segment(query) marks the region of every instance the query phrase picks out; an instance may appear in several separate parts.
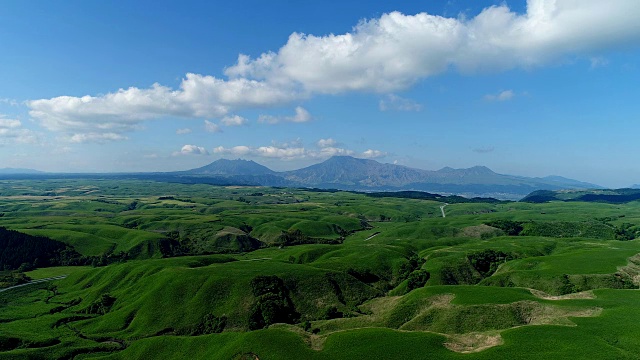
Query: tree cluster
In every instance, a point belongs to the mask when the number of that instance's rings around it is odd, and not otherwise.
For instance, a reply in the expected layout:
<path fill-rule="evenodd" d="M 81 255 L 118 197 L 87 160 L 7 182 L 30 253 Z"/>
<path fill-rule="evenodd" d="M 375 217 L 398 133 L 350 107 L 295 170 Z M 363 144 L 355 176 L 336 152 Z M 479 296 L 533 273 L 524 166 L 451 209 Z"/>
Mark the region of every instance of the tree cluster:
<path fill-rule="evenodd" d="M 292 324 L 298 321 L 300 314 L 296 312 L 293 302 L 289 296 L 289 292 L 282 279 L 276 276 L 256 276 L 250 283 L 255 300 L 250 310 L 249 317 L 249 328 L 252 330 L 262 329 L 276 323 L 287 323 Z"/>

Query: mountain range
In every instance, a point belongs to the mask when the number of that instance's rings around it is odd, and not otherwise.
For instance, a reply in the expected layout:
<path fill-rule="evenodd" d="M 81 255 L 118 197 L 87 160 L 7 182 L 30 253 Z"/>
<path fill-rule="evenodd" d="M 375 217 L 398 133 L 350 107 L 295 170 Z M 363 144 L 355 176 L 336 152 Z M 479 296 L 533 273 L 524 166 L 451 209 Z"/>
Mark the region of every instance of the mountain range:
<path fill-rule="evenodd" d="M 290 186 L 362 191 L 390 191 L 413 190 L 468 196 L 493 197 L 503 199 L 519 199 L 535 190 L 588 189 L 602 189 L 599 185 L 579 181 L 558 176 L 536 178 L 499 174 L 484 166 L 479 166 L 463 169 L 455 169 L 448 167 L 435 171 L 419 169 L 393 164 L 383 163 L 373 160 L 356 158 L 349 156 L 335 156 L 323 162 L 297 170 L 277 172 L 253 161 L 220 159 L 200 168 L 174 173 L 183 176 L 213 176 L 226 178 L 242 183 L 267 186 Z"/>
<path fill-rule="evenodd" d="M 149 180 L 188 183 L 206 183 L 216 185 L 240 185 L 318 188 L 368 192 L 409 191 L 420 191 L 448 195 L 460 195 L 466 197 L 489 197 L 505 200 L 518 200 L 535 191 L 542 190 L 587 189 L 604 189 L 601 186 L 559 176 L 529 177 L 499 174 L 484 166 L 476 166 L 469 168 L 457 169 L 446 167 L 436 171 L 419 169 L 400 165 L 384 163 L 369 159 L 362 159 L 349 156 L 334 156 L 320 163 L 295 170 L 278 172 L 251 160 L 236 160 L 220 159 L 201 167 L 184 171 L 145 173 L 91 174 L 45 173 L 37 170 L 8 168 L 0 169 L 0 177 L 12 179 L 19 178 L 29 179 L 64 178 L 135 178 Z"/>
<path fill-rule="evenodd" d="M 17 168 L 0 168 L 0 174 L 5 174 L 9 175 L 18 174 L 43 174 L 43 172 L 41 171 L 31 169 Z"/>

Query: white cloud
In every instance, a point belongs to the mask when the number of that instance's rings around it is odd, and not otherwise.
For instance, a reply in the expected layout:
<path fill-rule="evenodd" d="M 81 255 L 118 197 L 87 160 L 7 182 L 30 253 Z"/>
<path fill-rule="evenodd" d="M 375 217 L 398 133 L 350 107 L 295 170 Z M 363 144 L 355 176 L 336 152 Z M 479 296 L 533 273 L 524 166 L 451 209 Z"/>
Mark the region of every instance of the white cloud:
<path fill-rule="evenodd" d="M 192 132 L 193 131 L 189 128 L 181 128 L 176 130 L 176 134 L 179 135 L 188 134 Z"/>
<path fill-rule="evenodd" d="M 362 153 L 362 157 L 366 158 L 371 159 L 383 158 L 387 156 L 387 154 L 388 153 L 377 150 L 372 149 L 368 149 Z"/>
<path fill-rule="evenodd" d="M 177 91 L 157 83 L 147 90 L 134 87 L 100 96 L 86 96 L 80 97 L 62 96 L 54 98 L 28 101 L 27 105 L 31 108 L 29 114 L 49 130 L 74 134 L 109 132 L 120 134 L 135 130 L 145 120 L 170 116 L 186 118 L 214 118 L 224 116 L 235 109 L 269 106 L 276 104 L 283 104 L 300 98 L 300 93 L 259 81 L 247 79 L 237 79 L 223 80 L 210 76 L 188 73 Z"/>
<path fill-rule="evenodd" d="M 0 103 L 3 103 L 12 106 L 18 106 L 19 104 L 17 100 L 8 98 L 0 98 Z"/>
<path fill-rule="evenodd" d="M 362 153 L 357 152 L 349 149 L 335 147 L 335 142 L 331 139 L 321 139 L 316 143 L 320 149 L 306 149 L 301 143 L 297 142 L 290 144 L 275 145 L 255 147 L 247 146 L 238 146 L 227 148 L 220 146 L 213 149 L 214 154 L 238 156 L 249 156 L 261 158 L 275 158 L 283 160 L 310 159 L 325 159 L 334 156 L 341 156 L 346 155 L 367 158 L 380 158 L 386 156 L 387 154 L 378 150 L 368 150 Z"/>
<path fill-rule="evenodd" d="M 299 106 L 295 108 L 295 115 L 291 118 L 289 118 L 289 121 L 296 122 L 307 122 L 311 120 L 312 118 L 311 114 L 305 109 Z"/>
<path fill-rule="evenodd" d="M 237 63 L 225 69 L 226 79 L 188 72 L 177 89 L 157 84 L 147 88 L 132 87 L 103 95 L 78 97 L 62 96 L 25 102 L 32 116 L 48 129 L 69 134 L 115 133 L 121 136 L 140 127 L 142 121 L 169 116 L 187 118 L 220 118 L 242 109 L 267 107 L 286 104 L 317 94 L 334 94 L 355 91 L 389 93 L 405 89 L 422 79 L 453 69 L 465 73 L 484 71 L 500 71 L 516 68 L 530 68 L 558 62 L 574 56 L 597 56 L 608 49 L 640 44 L 640 22 L 636 19 L 640 11 L 640 0 L 528 0 L 526 13 L 515 13 L 505 4 L 486 8 L 475 17 L 448 18 L 424 13 L 406 15 L 399 12 L 386 13 L 377 18 L 362 21 L 346 34 L 317 36 L 294 32 L 280 49 L 263 53 L 255 59 L 240 54 Z M 294 117 L 261 116 L 262 122 L 272 123 L 284 121 L 302 122 L 309 121 L 311 117 L 303 108 L 297 108 Z"/>
<path fill-rule="evenodd" d="M 125 140 L 128 138 L 120 134 L 111 132 L 101 133 L 90 132 L 88 133 L 78 133 L 74 134 L 67 139 L 71 142 L 76 143 L 94 142 L 101 143 L 111 141 Z"/>
<path fill-rule="evenodd" d="M 602 1 L 598 0 L 528 0 L 526 13 L 519 14 L 510 10 L 507 5 L 491 6 L 472 18 L 448 18 L 422 13 L 408 16 L 398 12 L 384 14 L 379 18 L 360 22 L 351 32 L 339 35 L 318 36 L 293 33 L 286 44 L 277 51 L 264 53 L 255 59 L 240 55 L 236 64 L 226 69 L 226 74 L 233 78 L 251 78 L 275 84 L 297 84 L 309 92 L 322 93 L 337 93 L 349 91 L 366 91 L 389 92 L 405 89 L 418 80 L 441 73 L 452 67 L 462 72 L 471 72 L 483 70 L 503 70 L 519 67 L 528 68 L 543 65 L 569 56 L 597 52 L 617 46 L 623 46 L 640 40 L 640 24 L 637 20 L 640 4 L 637 0 Z"/>
<path fill-rule="evenodd" d="M 330 138 L 326 138 L 328 139 L 321 139 L 317 141 L 316 145 L 321 148 L 332 147 L 336 145 L 337 143 L 334 139 Z"/>
<path fill-rule="evenodd" d="M 260 123 L 275 124 L 283 122 L 293 122 L 298 123 L 307 122 L 313 119 L 312 118 L 311 114 L 305 109 L 299 106 L 295 108 L 295 114 L 291 116 L 282 116 L 260 115 L 257 121 Z"/>
<path fill-rule="evenodd" d="M 220 146 L 213 149 L 214 154 L 218 154 L 238 156 L 250 156 L 268 158 L 276 158 L 284 160 L 290 160 L 304 158 L 306 155 L 306 150 L 302 147 L 288 147 L 266 146 L 256 147 L 242 146 L 238 146 L 227 148 Z"/>
<path fill-rule="evenodd" d="M 13 129 L 18 128 L 22 126 L 21 121 L 13 119 L 9 119 L 2 117 L 0 117 L 0 128 L 9 129 Z"/>
<path fill-rule="evenodd" d="M 219 125 L 216 124 L 208 120 L 206 120 L 204 121 L 205 125 L 205 130 L 206 132 L 215 133 L 222 132 L 222 130 Z"/>
<path fill-rule="evenodd" d="M 233 115 L 231 116 L 227 116 L 223 117 L 220 121 L 221 124 L 225 126 L 242 126 L 247 124 L 248 120 L 245 118 L 238 115 Z"/>
<path fill-rule="evenodd" d="M 317 151 L 310 151 L 307 153 L 308 157 L 313 158 L 328 158 L 334 156 L 359 156 L 355 151 L 347 149 L 335 147 L 324 147 Z"/>
<path fill-rule="evenodd" d="M 7 118 L 4 115 L 0 114 L 0 144 L 4 144 L 8 142 L 33 144 L 38 142 L 38 138 L 37 134 L 30 130 L 23 127 L 20 120 Z"/>
<path fill-rule="evenodd" d="M 506 101 L 512 99 L 515 95 L 515 93 L 511 90 L 506 90 L 500 92 L 496 94 L 488 94 L 484 96 L 484 99 L 488 101 Z"/>
<path fill-rule="evenodd" d="M 194 145 L 184 145 L 179 153 L 174 153 L 174 155 L 182 154 L 183 155 L 207 155 L 210 153 L 203 147 L 202 147 Z"/>
<path fill-rule="evenodd" d="M 416 102 L 414 100 L 403 98 L 394 94 L 388 94 L 385 98 L 381 99 L 379 103 L 379 109 L 382 111 L 387 111 L 391 110 L 400 111 L 420 111 L 423 109 L 423 105 Z"/>

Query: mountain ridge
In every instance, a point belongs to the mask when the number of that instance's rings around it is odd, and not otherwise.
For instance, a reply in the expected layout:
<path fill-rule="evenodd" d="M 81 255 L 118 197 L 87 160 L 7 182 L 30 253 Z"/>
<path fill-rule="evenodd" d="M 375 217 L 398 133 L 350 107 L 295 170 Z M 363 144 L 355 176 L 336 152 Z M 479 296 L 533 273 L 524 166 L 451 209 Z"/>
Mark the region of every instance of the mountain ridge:
<path fill-rule="evenodd" d="M 11 174 L 9 175 L 16 174 L 44 174 L 45 172 L 33 169 L 21 168 L 16 168 L 6 167 L 4 168 L 0 168 L 0 174 Z"/>
<path fill-rule="evenodd" d="M 470 196 L 495 197 L 505 199 L 519 199 L 536 190 L 587 189 L 603 189 L 601 186 L 555 175 L 544 177 L 529 177 L 500 174 L 485 166 L 476 166 L 460 169 L 445 167 L 439 170 L 427 170 L 347 156 L 334 156 L 322 162 L 295 170 L 277 172 L 253 161 L 220 159 L 202 167 L 181 172 L 179 174 L 200 176 L 211 175 L 218 175 L 230 177 L 252 177 L 250 182 L 265 186 L 286 186 L 329 188 L 344 190 L 369 191 L 390 191 L 413 190 Z"/>

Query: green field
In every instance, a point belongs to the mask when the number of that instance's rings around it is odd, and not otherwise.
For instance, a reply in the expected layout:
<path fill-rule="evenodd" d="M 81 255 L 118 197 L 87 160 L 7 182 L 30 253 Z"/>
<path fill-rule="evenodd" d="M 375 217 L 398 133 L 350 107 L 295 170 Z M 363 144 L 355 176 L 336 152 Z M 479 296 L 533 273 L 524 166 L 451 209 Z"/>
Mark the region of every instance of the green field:
<path fill-rule="evenodd" d="M 515 202 L 459 203 L 447 205 L 444 219 L 437 201 L 388 197 L 378 198 L 351 192 L 318 192 L 299 189 L 172 184 L 137 180 L 0 181 L 0 227 L 65 242 L 82 256 L 83 266 L 59 266 L 25 271 L 32 280 L 65 275 L 64 279 L 21 287 L 0 293 L 0 358 L 5 359 L 390 359 L 636 359 L 640 353 L 640 240 L 621 238 L 621 229 L 636 231 L 640 224 L 640 201 L 617 204 L 574 202 L 523 203 Z M 510 234 L 508 226 L 520 226 L 517 234 Z"/>

